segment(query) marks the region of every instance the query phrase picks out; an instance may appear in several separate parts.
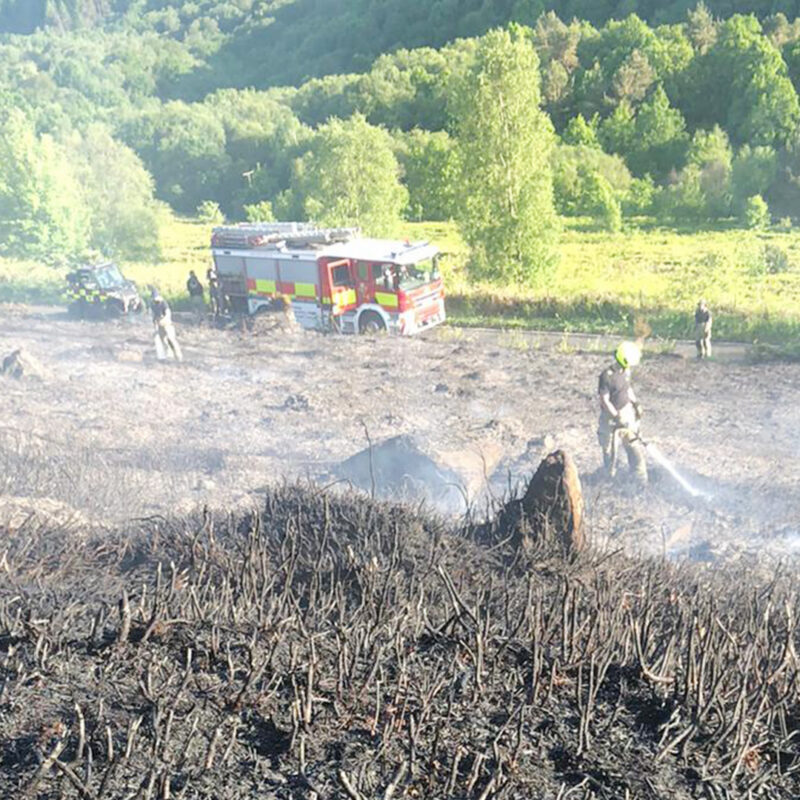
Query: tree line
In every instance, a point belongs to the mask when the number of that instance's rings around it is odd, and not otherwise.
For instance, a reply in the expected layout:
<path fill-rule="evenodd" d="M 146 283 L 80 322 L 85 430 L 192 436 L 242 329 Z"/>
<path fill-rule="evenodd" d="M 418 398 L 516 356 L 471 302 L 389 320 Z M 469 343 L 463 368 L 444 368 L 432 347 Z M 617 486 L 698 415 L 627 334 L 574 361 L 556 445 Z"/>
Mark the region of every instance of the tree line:
<path fill-rule="evenodd" d="M 157 0 L 91 1 L 92 13 L 116 21 L 101 30 L 43 31 L 0 39 L 0 149 L 0 222 L 4 252 L 40 257 L 94 248 L 125 256 L 157 250 L 159 202 L 180 212 L 244 218 L 310 218 L 329 223 L 357 223 L 375 234 L 393 229 L 399 219 L 460 219 L 479 275 L 493 269 L 521 281 L 549 262 L 557 215 L 589 215 L 607 229 L 618 230 L 629 216 L 648 215 L 669 223 L 733 218 L 755 227 L 796 214 L 800 197 L 800 21 L 778 14 L 732 16 L 721 20 L 703 3 L 682 11 L 681 22 L 654 25 L 633 14 L 596 25 L 585 19 L 568 21 L 534 3 L 453 3 L 485 17 L 476 30 L 500 17 L 536 15 L 529 25 L 516 24 L 435 47 L 425 46 L 383 53 L 362 70 L 311 78 L 295 86 L 237 89 L 242 76 L 227 46 L 234 41 L 245 58 L 265 5 L 249 0 L 194 2 L 188 12 Z M 321 50 L 308 72 L 325 72 L 328 54 Z M 401 35 L 402 21 L 385 18 L 381 29 Z M 0 22 L 16 7 L 12 0 L 0 0 Z M 297 3 L 273 8 L 275 15 L 298 13 Z M 655 3 L 639 5 L 645 15 L 659 18 Z M 417 3 L 406 3 L 404 14 L 418 13 Z M 491 255 L 503 243 L 502 264 Z M 204 80 L 202 98 L 191 99 Z M 298 32 L 308 21 L 298 15 Z"/>

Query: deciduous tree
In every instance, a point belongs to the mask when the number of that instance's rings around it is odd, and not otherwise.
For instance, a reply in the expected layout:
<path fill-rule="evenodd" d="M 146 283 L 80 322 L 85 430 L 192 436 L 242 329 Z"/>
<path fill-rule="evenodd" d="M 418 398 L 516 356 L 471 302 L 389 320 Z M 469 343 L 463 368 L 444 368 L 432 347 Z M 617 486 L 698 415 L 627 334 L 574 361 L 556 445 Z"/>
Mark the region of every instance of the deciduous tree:
<path fill-rule="evenodd" d="M 748 145 L 744 145 L 737 154 L 732 164 L 732 174 L 731 178 L 733 197 L 736 211 L 740 211 L 748 198 L 757 195 L 766 195 L 775 182 L 778 172 L 778 157 L 774 148 L 765 146 L 752 147 Z"/>
<path fill-rule="evenodd" d="M 56 142 L 50 136 L 37 136 L 32 123 L 21 110 L 11 109 L 0 120 L 0 249 L 7 253 L 20 256 L 64 259 L 82 253 L 88 242 L 88 216 L 73 165 Z"/>
<path fill-rule="evenodd" d="M 179 211 L 193 213 L 198 204 L 217 195 L 218 188 L 230 167 L 230 158 L 227 153 L 225 127 L 217 114 L 206 105 L 171 102 L 159 108 L 136 115 L 121 126 L 122 138 L 138 152 L 155 178 L 159 196 Z"/>
<path fill-rule="evenodd" d="M 664 177 L 673 169 L 682 165 L 688 140 L 685 128 L 685 122 L 679 110 L 672 107 L 664 89 L 659 84 L 635 113 L 627 103 L 622 103 L 610 117 L 601 124 L 601 138 L 606 148 L 624 156 L 633 173 L 639 176 L 650 174 L 657 177 Z"/>
<path fill-rule="evenodd" d="M 800 119 L 800 105 L 781 54 L 763 33 L 760 24 L 754 17 L 737 15 L 721 24 L 716 41 L 705 54 L 697 59 L 687 77 L 690 99 L 686 104 L 692 123 L 705 127 L 721 124 L 736 143 L 773 144 L 786 141 Z"/>
<path fill-rule="evenodd" d="M 497 277 L 517 282 L 530 281 L 541 277 L 555 261 L 554 246 L 558 228 L 553 199 L 550 154 L 554 139 L 551 122 L 540 108 L 538 57 L 524 30 L 513 27 L 509 30 L 493 30 L 480 40 L 474 65 L 452 99 L 453 114 L 457 121 L 458 145 L 461 167 L 459 221 L 462 232 L 471 249 L 471 271 L 477 277 Z"/>
<path fill-rule="evenodd" d="M 696 51 L 701 54 L 705 54 L 717 39 L 717 31 L 718 25 L 706 4 L 700 0 L 696 7 L 687 13 L 687 32 Z"/>
<path fill-rule="evenodd" d="M 456 214 L 458 161 L 454 142 L 445 131 L 432 132 L 416 129 L 402 136 L 400 149 L 398 155 L 404 174 L 404 181 L 409 193 L 409 213 L 412 219 L 427 220 L 449 220 Z"/>
<path fill-rule="evenodd" d="M 110 257 L 158 259 L 159 253 L 159 212 L 153 196 L 154 188 L 153 180 L 138 157 L 130 148 L 115 140 L 104 126 L 95 123 L 82 135 L 75 133 L 68 142 L 67 151 L 80 182 L 82 198 L 89 217 L 89 243 L 93 248 Z"/>
<path fill-rule="evenodd" d="M 370 234 L 386 234 L 396 227 L 407 204 L 408 193 L 400 181 L 400 171 L 390 134 L 383 129 L 369 124 L 363 115 L 358 114 L 347 120 L 334 119 L 319 127 L 311 140 L 308 152 L 297 162 L 292 183 L 292 193 L 295 203 L 304 210 L 306 216 L 321 224 L 358 226 Z"/>

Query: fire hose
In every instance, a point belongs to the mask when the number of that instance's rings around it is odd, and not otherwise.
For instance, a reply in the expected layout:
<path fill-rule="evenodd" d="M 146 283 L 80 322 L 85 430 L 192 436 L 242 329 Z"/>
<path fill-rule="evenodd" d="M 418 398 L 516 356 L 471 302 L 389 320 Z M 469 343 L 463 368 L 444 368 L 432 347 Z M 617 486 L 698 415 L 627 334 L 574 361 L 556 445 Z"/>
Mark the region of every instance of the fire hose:
<path fill-rule="evenodd" d="M 640 423 L 642 414 L 641 407 L 638 403 L 632 403 L 625 406 L 614 421 L 614 429 L 612 435 L 611 453 L 612 465 L 616 463 L 621 437 L 624 431 L 628 437 L 627 442 L 632 445 L 638 442 L 644 449 L 646 455 L 654 462 L 663 469 L 693 498 L 709 497 L 709 495 L 695 488 L 687 479 L 682 476 L 675 466 L 663 453 L 658 446 L 642 437 L 640 431 Z"/>
<path fill-rule="evenodd" d="M 696 488 L 685 478 L 680 473 L 675 466 L 663 453 L 658 446 L 651 442 L 644 440 L 638 432 L 631 441 L 640 443 L 644 448 L 648 456 L 657 464 L 661 467 L 693 498 L 710 498 L 710 495 Z"/>

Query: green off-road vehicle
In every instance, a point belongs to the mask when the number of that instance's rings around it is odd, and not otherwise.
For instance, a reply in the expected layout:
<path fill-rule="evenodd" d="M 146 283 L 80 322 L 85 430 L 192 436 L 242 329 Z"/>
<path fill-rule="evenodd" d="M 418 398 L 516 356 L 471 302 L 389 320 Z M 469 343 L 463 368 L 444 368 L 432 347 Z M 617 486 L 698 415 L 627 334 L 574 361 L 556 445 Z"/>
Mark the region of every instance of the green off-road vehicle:
<path fill-rule="evenodd" d="M 69 304 L 68 308 L 70 315 L 81 318 L 96 317 L 115 317 L 140 311 L 144 308 L 143 302 L 135 283 L 125 278 L 116 264 L 109 262 L 92 265 L 83 265 L 66 275 L 67 283 L 66 298 Z"/>

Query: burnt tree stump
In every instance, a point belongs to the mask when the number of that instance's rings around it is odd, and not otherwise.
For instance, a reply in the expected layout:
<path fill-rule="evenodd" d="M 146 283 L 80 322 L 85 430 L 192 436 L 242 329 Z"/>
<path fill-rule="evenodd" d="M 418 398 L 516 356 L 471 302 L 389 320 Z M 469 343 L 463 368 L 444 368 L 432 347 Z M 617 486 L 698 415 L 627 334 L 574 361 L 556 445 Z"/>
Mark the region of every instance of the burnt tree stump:
<path fill-rule="evenodd" d="M 545 457 L 529 483 L 521 502 L 521 512 L 528 531 L 520 530 L 518 544 L 525 532 L 536 540 L 551 536 L 561 544 L 565 552 L 570 553 L 580 551 L 584 545 L 584 509 L 580 479 L 573 460 L 564 450 L 557 450 Z"/>
<path fill-rule="evenodd" d="M 34 358 L 19 348 L 5 356 L 0 364 L 0 374 L 19 380 L 23 378 L 32 378 L 41 379 L 44 374 L 42 367 Z"/>

